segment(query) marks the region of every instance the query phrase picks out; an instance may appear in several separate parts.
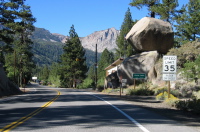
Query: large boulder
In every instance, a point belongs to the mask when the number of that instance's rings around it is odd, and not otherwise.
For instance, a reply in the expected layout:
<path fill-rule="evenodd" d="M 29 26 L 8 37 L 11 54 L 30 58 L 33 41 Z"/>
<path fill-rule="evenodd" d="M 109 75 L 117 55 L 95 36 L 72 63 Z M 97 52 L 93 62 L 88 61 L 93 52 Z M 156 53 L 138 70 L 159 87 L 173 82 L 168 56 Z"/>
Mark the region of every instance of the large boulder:
<path fill-rule="evenodd" d="M 131 85 L 134 82 L 133 77 L 133 73 L 145 73 L 147 77 L 148 80 L 152 82 L 156 80 L 157 78 L 157 72 L 155 66 L 156 63 L 160 57 L 159 53 L 156 51 L 150 51 L 148 52 L 144 52 L 139 54 L 133 55 L 125 59 L 121 65 L 119 67 L 117 73 L 118 71 L 118 77 L 123 79 L 127 79 L 127 84 Z"/>
<path fill-rule="evenodd" d="M 1 96 L 5 96 L 12 95 L 22 93 L 19 88 L 10 81 L 9 80 L 6 75 L 3 68 L 3 66 L 0 62 L 0 98 Z"/>
<path fill-rule="evenodd" d="M 131 43 L 136 51 L 140 52 L 149 51 L 157 51 L 164 54 L 168 52 L 168 50 L 172 48 L 174 43 L 174 33 L 173 33 L 171 24 L 167 22 L 157 19 L 154 18 L 144 17 L 135 24 L 130 31 L 126 36 L 127 41 Z"/>

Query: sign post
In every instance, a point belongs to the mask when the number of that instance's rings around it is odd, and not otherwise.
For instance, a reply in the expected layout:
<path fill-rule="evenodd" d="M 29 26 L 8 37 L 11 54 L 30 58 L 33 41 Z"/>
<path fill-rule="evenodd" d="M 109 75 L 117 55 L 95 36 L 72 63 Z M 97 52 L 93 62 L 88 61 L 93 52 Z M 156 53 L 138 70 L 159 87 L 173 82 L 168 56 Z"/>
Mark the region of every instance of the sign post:
<path fill-rule="evenodd" d="M 145 79 L 146 78 L 146 74 L 144 73 L 133 73 L 134 85 L 134 90 L 135 88 L 135 80 L 138 79 Z"/>
<path fill-rule="evenodd" d="M 169 55 L 165 55 L 167 56 L 163 56 L 163 75 L 162 77 L 164 81 L 168 81 L 168 98 L 170 98 L 170 81 L 174 81 L 176 80 L 177 64 L 177 56 Z"/>
<path fill-rule="evenodd" d="M 146 74 L 144 73 L 134 73 L 133 76 L 134 79 L 145 79 L 146 78 Z"/>
<path fill-rule="evenodd" d="M 123 94 L 123 87 L 126 86 L 127 80 L 128 79 L 122 79 L 121 82 L 122 87 L 122 91 L 121 91 Z"/>

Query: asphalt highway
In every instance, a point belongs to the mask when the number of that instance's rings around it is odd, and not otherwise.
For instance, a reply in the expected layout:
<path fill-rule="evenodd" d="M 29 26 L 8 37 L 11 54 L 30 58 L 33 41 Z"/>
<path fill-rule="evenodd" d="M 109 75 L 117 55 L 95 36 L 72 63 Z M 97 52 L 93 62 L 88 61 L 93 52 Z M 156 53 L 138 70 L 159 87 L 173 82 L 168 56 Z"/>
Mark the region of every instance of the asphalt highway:
<path fill-rule="evenodd" d="M 12 96 L 0 99 L 0 131 L 5 132 L 11 131 L 14 132 L 33 132 L 31 131 L 40 132 L 124 132 L 191 132 L 197 132 L 197 130 L 181 124 L 177 122 L 164 117 L 140 107 L 132 105 L 131 103 L 114 98 L 101 94 L 75 89 L 57 88 L 53 88 L 41 86 L 36 84 L 32 84 L 27 93 L 22 95 Z"/>

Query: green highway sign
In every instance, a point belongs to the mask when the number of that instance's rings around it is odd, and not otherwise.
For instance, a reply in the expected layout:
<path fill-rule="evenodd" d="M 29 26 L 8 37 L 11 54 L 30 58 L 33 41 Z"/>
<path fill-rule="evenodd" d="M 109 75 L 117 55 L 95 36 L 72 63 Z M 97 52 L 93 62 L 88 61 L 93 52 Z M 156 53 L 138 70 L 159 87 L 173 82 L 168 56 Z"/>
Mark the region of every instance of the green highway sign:
<path fill-rule="evenodd" d="M 144 73 L 133 73 L 133 79 L 145 79 L 146 78 L 146 74 Z"/>

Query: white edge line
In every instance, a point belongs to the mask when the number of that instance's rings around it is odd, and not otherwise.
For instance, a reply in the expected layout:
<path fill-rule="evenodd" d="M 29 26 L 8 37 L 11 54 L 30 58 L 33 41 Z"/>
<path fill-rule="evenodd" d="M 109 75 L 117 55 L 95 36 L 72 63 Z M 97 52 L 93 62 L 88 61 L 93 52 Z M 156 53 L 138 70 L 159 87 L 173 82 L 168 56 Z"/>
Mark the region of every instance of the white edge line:
<path fill-rule="evenodd" d="M 84 92 L 91 95 L 105 102 L 114 108 L 119 112 L 125 116 L 126 117 L 137 126 L 144 132 L 151 132 L 144 127 L 138 122 L 127 114 L 115 106 L 109 102 L 105 100 L 104 99 L 99 97 L 100 96 L 97 96 L 88 92 Z"/>

